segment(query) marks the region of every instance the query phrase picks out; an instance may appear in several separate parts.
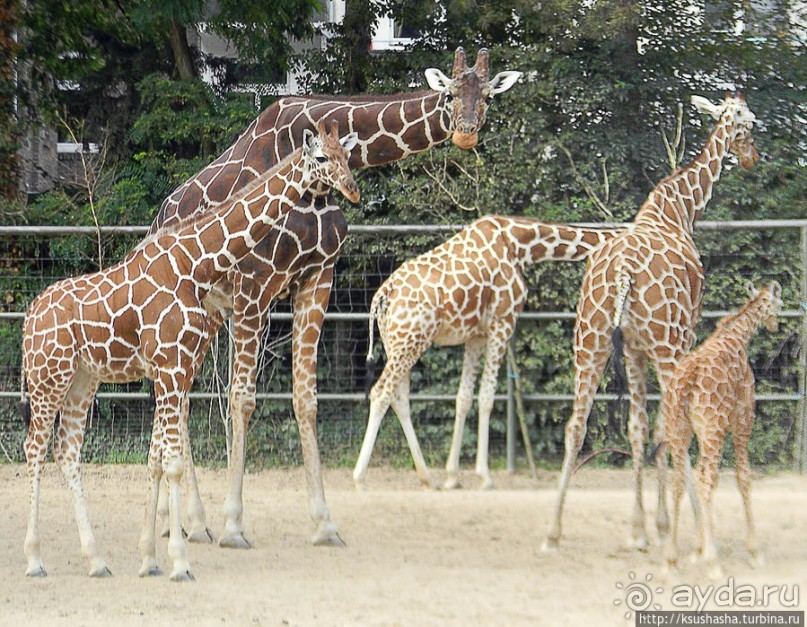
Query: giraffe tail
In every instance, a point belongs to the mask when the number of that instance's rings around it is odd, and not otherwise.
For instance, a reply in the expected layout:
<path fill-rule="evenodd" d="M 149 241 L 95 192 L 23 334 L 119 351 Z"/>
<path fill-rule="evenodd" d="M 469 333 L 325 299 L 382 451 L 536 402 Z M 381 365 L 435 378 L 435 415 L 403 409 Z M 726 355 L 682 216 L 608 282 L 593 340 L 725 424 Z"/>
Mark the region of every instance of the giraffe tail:
<path fill-rule="evenodd" d="M 618 276 L 618 290 L 615 302 L 614 328 L 611 335 L 613 351 L 614 381 L 618 397 L 618 401 L 621 402 L 627 389 L 627 379 L 624 361 L 624 335 L 621 324 L 631 283 L 631 278 L 628 272 L 623 270 Z"/>
<path fill-rule="evenodd" d="M 30 400 L 28 392 L 27 378 L 23 369 L 21 380 L 21 393 L 20 400 L 18 404 L 18 409 L 22 420 L 25 426 L 26 430 L 28 430 L 31 420 L 31 415 Z"/>
<path fill-rule="evenodd" d="M 384 283 L 382 285 L 373 297 L 370 308 L 368 326 L 368 351 L 366 359 L 365 379 L 364 383 L 365 393 L 365 400 L 369 399 L 369 394 L 374 378 L 374 371 L 375 359 L 373 353 L 374 329 L 376 318 L 381 325 L 386 305 L 386 291 Z"/>

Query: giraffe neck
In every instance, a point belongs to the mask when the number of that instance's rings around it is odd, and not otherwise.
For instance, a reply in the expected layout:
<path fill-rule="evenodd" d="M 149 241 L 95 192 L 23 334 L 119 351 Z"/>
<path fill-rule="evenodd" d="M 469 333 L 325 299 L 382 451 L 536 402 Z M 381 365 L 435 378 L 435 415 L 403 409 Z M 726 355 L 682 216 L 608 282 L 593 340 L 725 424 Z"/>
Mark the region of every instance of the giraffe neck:
<path fill-rule="evenodd" d="M 635 224 L 644 223 L 655 227 L 660 223 L 691 233 L 697 220 L 700 216 L 711 198 L 715 183 L 719 180 L 722 170 L 723 160 L 728 152 L 730 141 L 730 120 L 724 116 L 713 130 L 701 152 L 690 165 L 677 171 L 661 181 L 651 193 L 636 218 Z"/>
<path fill-rule="evenodd" d="M 303 161 L 302 150 L 298 149 L 287 158 L 263 174 L 234 198 L 229 199 L 193 221 L 179 224 L 172 250 L 182 250 L 190 261 L 188 273 L 204 294 L 251 251 L 268 234 L 275 222 L 293 208 L 310 185 L 310 181 Z"/>
<path fill-rule="evenodd" d="M 718 330 L 745 346 L 749 343 L 751 339 L 756 333 L 761 324 L 766 312 L 766 303 L 761 293 L 744 304 L 742 308 L 735 314 L 727 317 L 720 321 L 718 325 Z"/>
<path fill-rule="evenodd" d="M 447 140 L 451 135 L 451 122 L 445 106 L 445 95 L 432 91 L 387 96 L 342 98 L 324 97 L 288 97 L 278 100 L 260 114 L 233 144 L 206 168 L 189 179 L 166 199 L 150 229 L 152 234 L 188 218 L 207 205 L 219 203 L 251 181 L 255 175 L 266 171 L 302 145 L 303 129 L 314 130 L 318 119 L 337 120 L 342 135 L 355 131 L 359 137 L 359 145 L 352 150 L 349 166 L 353 169 L 382 165 L 428 149 Z M 313 195 L 320 196 L 328 192 L 325 187 L 315 186 L 312 190 Z"/>
<path fill-rule="evenodd" d="M 512 219 L 512 224 L 508 231 L 514 253 L 521 266 L 528 266 L 542 261 L 553 260 L 580 260 L 585 258 L 595 249 L 624 230 L 616 228 L 592 228 L 563 224 L 557 224 L 525 219 Z"/>
<path fill-rule="evenodd" d="M 286 142 L 292 147 L 298 146 L 302 136 L 302 128 L 310 127 L 318 119 L 336 120 L 342 133 L 357 132 L 359 140 L 357 147 L 353 149 L 349 163 L 351 169 L 377 166 L 399 160 L 412 154 L 426 150 L 447 140 L 451 135 L 450 118 L 444 105 L 445 95 L 432 91 L 385 96 L 349 97 L 344 98 L 322 97 L 285 98 L 278 102 L 278 109 L 274 123 L 280 143 Z M 268 117 L 274 117 L 276 113 L 267 111 Z"/>

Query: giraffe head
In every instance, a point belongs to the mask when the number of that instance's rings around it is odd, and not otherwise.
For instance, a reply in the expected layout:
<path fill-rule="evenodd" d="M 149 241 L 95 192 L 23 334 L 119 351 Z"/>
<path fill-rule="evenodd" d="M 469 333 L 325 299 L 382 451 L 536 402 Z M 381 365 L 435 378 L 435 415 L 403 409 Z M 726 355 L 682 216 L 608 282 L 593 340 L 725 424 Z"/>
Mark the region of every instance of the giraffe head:
<path fill-rule="evenodd" d="M 764 287 L 760 290 L 756 290 L 750 282 L 746 284 L 746 288 L 749 294 L 750 299 L 759 299 L 761 307 L 761 322 L 769 332 L 776 332 L 778 329 L 778 316 L 783 306 L 783 302 L 781 298 L 781 285 L 776 281 L 772 281 L 769 285 Z"/>
<path fill-rule="evenodd" d="M 352 149 L 358 143 L 358 135 L 353 132 L 340 139 L 338 133 L 338 125 L 336 121 L 331 121 L 331 131 L 327 132 L 324 120 L 320 120 L 317 125 L 317 135 L 307 129 L 303 131 L 303 154 L 305 165 L 305 169 L 311 181 L 337 189 L 352 203 L 357 203 L 360 197 L 360 193 L 349 168 L 348 161 Z"/>
<path fill-rule="evenodd" d="M 751 132 L 756 118 L 754 114 L 748 107 L 744 96 L 739 93 L 735 95 L 727 94 L 722 103 L 717 105 L 700 96 L 692 96 L 692 103 L 700 112 L 708 114 L 716 120 L 725 120 L 729 135 L 729 150 L 737 156 L 742 167 L 746 169 L 752 168 L 759 158 Z"/>
<path fill-rule="evenodd" d="M 460 47 L 456 49 L 451 79 L 436 68 L 427 69 L 425 75 L 430 88 L 443 94 L 441 104 L 449 118 L 449 125 L 452 132 L 452 142 L 458 147 L 464 150 L 472 149 L 478 143 L 478 133 L 484 123 L 488 107 L 493 96 L 509 89 L 520 77 L 523 73 L 515 71 L 506 71 L 498 73 L 493 79 L 489 81 L 489 52 L 485 49 L 480 49 L 473 68 L 468 68 L 464 49 Z"/>

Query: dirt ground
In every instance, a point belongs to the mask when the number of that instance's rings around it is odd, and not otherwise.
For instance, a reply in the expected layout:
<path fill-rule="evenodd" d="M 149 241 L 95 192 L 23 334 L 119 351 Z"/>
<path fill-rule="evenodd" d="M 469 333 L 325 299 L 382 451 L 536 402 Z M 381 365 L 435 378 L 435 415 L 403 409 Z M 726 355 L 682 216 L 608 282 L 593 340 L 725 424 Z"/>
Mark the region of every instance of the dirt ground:
<path fill-rule="evenodd" d="M 245 486 L 245 523 L 254 548 L 248 551 L 223 550 L 216 545 L 189 545 L 189 557 L 197 582 L 177 585 L 165 577 L 138 579 L 139 557 L 137 547 L 147 487 L 145 466 L 90 466 L 85 469 L 85 485 L 99 546 L 115 576 L 102 580 L 90 580 L 80 554 L 70 497 L 57 468 L 50 463 L 43 481 L 41 520 L 43 557 L 49 576 L 43 579 L 26 579 L 22 546 L 28 509 L 28 482 L 23 466 L 2 464 L 0 468 L 0 505 L 6 513 L 0 520 L 0 625 L 163 625 L 633 625 L 626 617 L 626 588 L 632 583 L 650 583 L 654 603 L 665 609 L 687 609 L 672 601 L 673 587 L 684 583 L 710 589 L 702 567 L 685 561 L 674 575 L 663 575 L 659 545 L 643 553 L 625 548 L 632 498 L 629 472 L 583 469 L 574 479 L 567 503 L 563 541 L 557 553 L 540 552 L 555 496 L 556 474 L 543 472 L 537 484 L 524 474 L 494 473 L 495 490 L 476 491 L 476 478 L 467 472 L 462 490 L 428 492 L 419 488 L 413 471 L 370 467 L 367 492 L 355 492 L 348 469 L 328 470 L 324 480 L 333 518 L 348 548 L 315 548 L 307 542 L 314 530 L 309 518 L 302 469 L 272 470 L 248 475 Z M 807 597 L 807 477 L 785 474 L 755 479 L 753 500 L 766 567 L 752 570 L 742 543 L 745 522 L 732 475 L 722 477 L 717 499 L 717 536 L 724 569 L 738 587 L 786 586 L 784 600 L 787 605 L 795 590 Z M 200 483 L 213 533 L 221 531 L 226 478 L 224 470 L 200 470 Z M 686 504 L 681 547 L 688 551 L 695 545 L 691 511 Z M 645 492 L 649 523 L 656 508 L 652 479 Z M 164 538 L 157 548 L 165 571 L 170 571 Z M 781 609 L 776 593 L 769 605 Z M 797 610 L 807 605 L 800 597 Z"/>

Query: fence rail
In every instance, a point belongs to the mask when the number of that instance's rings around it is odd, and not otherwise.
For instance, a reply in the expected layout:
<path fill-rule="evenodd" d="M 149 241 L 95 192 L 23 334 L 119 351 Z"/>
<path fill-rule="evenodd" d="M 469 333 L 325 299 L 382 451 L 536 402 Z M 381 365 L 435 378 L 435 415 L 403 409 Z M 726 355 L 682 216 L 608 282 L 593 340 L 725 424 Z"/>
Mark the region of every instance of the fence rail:
<path fill-rule="evenodd" d="M 800 234 L 800 252 L 801 272 L 799 308 L 790 308 L 781 312 L 782 317 L 788 319 L 801 319 L 801 349 L 799 357 L 798 389 L 791 392 L 757 394 L 756 399 L 763 402 L 769 401 L 798 403 L 799 426 L 794 449 L 794 466 L 802 472 L 807 471 L 807 366 L 807 292 L 807 219 L 801 220 L 755 220 L 726 222 L 704 221 L 697 223 L 696 231 L 777 230 L 798 230 Z M 111 235 L 142 236 L 149 229 L 145 226 L 103 226 L 99 228 L 74 226 L 0 226 L 0 237 L 19 236 L 49 237 Z M 461 229 L 463 225 L 350 225 L 348 235 L 396 235 L 451 234 Z M 576 313 L 568 311 L 546 312 L 527 311 L 520 315 L 519 320 L 547 321 L 574 320 Z M 366 322 L 370 316 L 367 311 L 331 311 L 326 314 L 326 322 Z M 544 393 L 525 394 L 524 400 L 536 402 L 571 402 L 574 398 L 574 394 Z M 324 393 L 318 394 L 321 401 L 339 401 L 364 402 L 365 394 L 360 392 Z M 102 391 L 97 396 L 103 399 L 132 400 L 146 400 L 148 395 L 140 392 Z M 436 401 L 441 402 L 454 402 L 454 394 L 436 394 L 420 393 L 412 395 L 412 402 Z M 256 397 L 260 400 L 286 401 L 291 399 L 291 392 L 259 392 Z M 0 313 L 0 320 L 19 321 L 25 316 L 23 311 L 5 311 Z M 508 421 L 508 465 L 512 466 L 513 423 L 512 418 Z M 190 397 L 200 399 L 220 399 L 222 394 L 214 392 L 193 392 Z M 721 318 L 731 312 L 724 310 L 703 311 L 703 319 Z M 280 311 L 272 314 L 272 321 L 289 321 L 292 313 Z M 0 398 L 15 398 L 19 396 L 19 390 L 0 390 Z M 511 394 L 496 394 L 495 401 L 512 403 Z M 617 396 L 600 392 L 596 398 L 601 401 L 615 400 Z M 577 223 L 583 226 L 623 226 L 627 225 L 594 223 Z M 658 401 L 659 394 L 649 394 L 648 399 Z"/>

